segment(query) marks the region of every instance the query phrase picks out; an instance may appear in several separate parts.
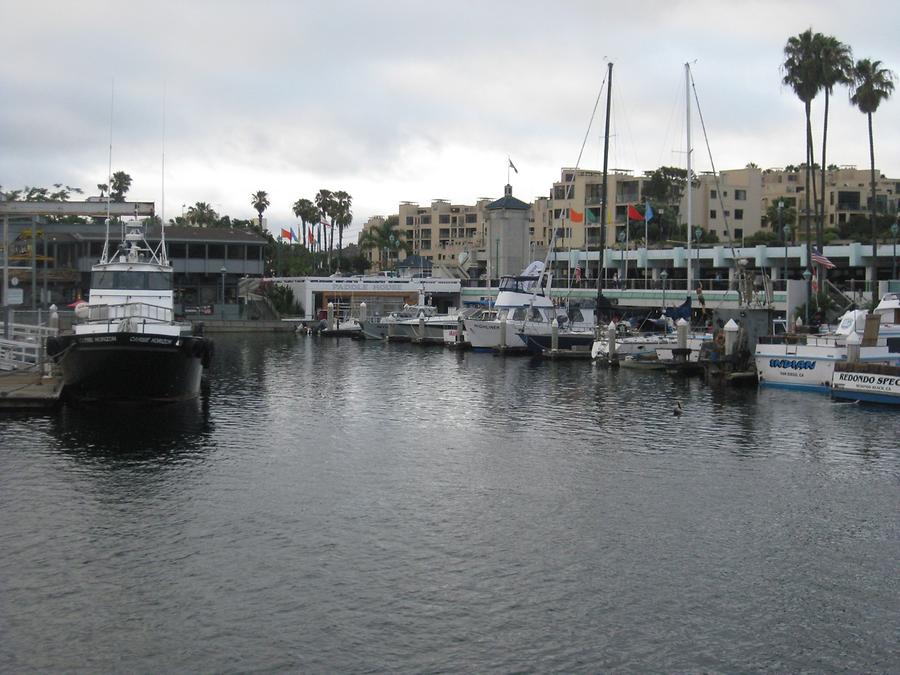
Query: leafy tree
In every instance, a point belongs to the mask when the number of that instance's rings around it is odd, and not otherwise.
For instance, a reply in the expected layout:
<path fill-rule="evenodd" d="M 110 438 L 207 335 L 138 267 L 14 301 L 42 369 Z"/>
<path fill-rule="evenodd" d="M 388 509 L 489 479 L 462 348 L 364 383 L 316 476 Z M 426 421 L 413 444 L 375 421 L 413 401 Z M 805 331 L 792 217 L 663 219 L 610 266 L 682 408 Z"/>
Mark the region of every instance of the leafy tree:
<path fill-rule="evenodd" d="M 792 206 L 785 206 L 780 209 L 780 215 L 777 203 L 769 205 L 763 217 L 765 222 L 778 237 L 782 236 L 780 229 L 785 225 L 793 225 L 796 221 L 797 214 L 796 209 Z"/>
<path fill-rule="evenodd" d="M 210 204 L 203 202 L 198 202 L 188 208 L 186 214 L 187 219 L 190 224 L 201 227 L 206 227 L 213 226 L 219 218 L 218 214 L 214 211 Z"/>
<path fill-rule="evenodd" d="M 129 190 L 132 184 L 132 177 L 123 171 L 118 171 L 112 174 L 110 197 L 113 202 L 125 202 L 125 196 Z"/>
<path fill-rule="evenodd" d="M 386 254 L 403 251 L 409 256 L 413 250 L 409 243 L 405 241 L 402 234 L 398 231 L 399 223 L 399 216 L 393 214 L 374 227 L 365 229 L 359 241 L 359 247 L 364 250 L 377 249 L 379 269 L 385 269 L 387 265 Z"/>
<path fill-rule="evenodd" d="M 861 59 L 855 65 L 852 72 L 854 87 L 851 97 L 851 103 L 856 106 L 867 116 L 870 158 L 870 218 L 873 249 L 873 254 L 877 245 L 876 230 L 876 179 L 874 157 L 874 141 L 872 116 L 877 110 L 881 102 L 888 99 L 893 92 L 895 75 L 892 71 L 882 67 L 881 61 L 866 59 Z"/>
<path fill-rule="evenodd" d="M 262 222 L 263 218 L 263 214 L 270 204 L 267 193 L 266 191 L 260 190 L 251 195 L 251 206 L 258 212 L 259 224 L 259 229 L 263 231 L 263 226 Z"/>
<path fill-rule="evenodd" d="M 684 193 L 687 176 L 687 169 L 675 167 L 663 166 L 647 174 L 650 179 L 643 183 L 642 200 L 651 202 L 654 210 L 654 216 L 649 224 L 648 233 L 648 238 L 663 241 L 673 235 L 672 229 L 679 220 L 680 204 Z M 631 222 L 629 236 L 644 235 L 643 223 Z M 643 206 L 638 209 L 643 212 Z"/>

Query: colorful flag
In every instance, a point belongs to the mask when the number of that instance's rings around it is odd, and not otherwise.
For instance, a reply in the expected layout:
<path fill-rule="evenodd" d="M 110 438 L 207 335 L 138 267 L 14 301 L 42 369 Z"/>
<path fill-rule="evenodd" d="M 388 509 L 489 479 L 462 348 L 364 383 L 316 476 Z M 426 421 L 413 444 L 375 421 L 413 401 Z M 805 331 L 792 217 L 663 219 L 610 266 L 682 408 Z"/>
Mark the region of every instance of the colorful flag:
<path fill-rule="evenodd" d="M 598 222 L 598 218 L 592 209 L 587 209 L 586 212 L 587 222 L 594 223 Z"/>
<path fill-rule="evenodd" d="M 645 206 L 644 221 L 650 221 L 653 217 L 655 215 L 649 202 L 645 202 Z"/>
<path fill-rule="evenodd" d="M 510 158 L 508 158 L 509 166 L 509 168 L 512 168 L 518 175 L 518 171 L 517 169 L 513 163 Z"/>
<path fill-rule="evenodd" d="M 293 227 L 291 227 L 290 232 L 291 237 L 291 241 L 297 241 L 297 237 Z"/>
<path fill-rule="evenodd" d="M 627 216 L 629 220 L 643 220 L 644 216 L 636 209 L 634 205 L 629 204 L 627 208 Z"/>
<path fill-rule="evenodd" d="M 837 266 L 828 258 L 822 254 L 819 253 L 817 247 L 812 247 L 812 261 L 823 266 L 827 269 L 833 269 Z"/>
<path fill-rule="evenodd" d="M 576 211 L 574 208 L 569 208 L 569 216 L 570 220 L 574 223 L 580 223 L 584 221 L 584 213 Z"/>
<path fill-rule="evenodd" d="M 315 238 L 313 234 L 313 229 L 311 225 L 310 228 L 308 232 L 308 241 L 310 246 L 315 243 Z"/>
<path fill-rule="evenodd" d="M 280 238 L 283 239 L 287 239 L 290 241 L 291 237 L 291 233 L 290 231 L 283 228 L 281 230 Z"/>

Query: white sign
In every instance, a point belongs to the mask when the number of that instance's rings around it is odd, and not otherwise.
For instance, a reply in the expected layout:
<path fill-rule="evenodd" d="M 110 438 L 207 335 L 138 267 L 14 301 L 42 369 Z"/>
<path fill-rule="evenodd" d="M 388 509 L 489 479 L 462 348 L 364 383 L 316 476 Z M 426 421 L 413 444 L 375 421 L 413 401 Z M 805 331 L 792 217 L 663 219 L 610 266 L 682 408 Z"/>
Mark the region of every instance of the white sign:
<path fill-rule="evenodd" d="M 24 301 L 24 290 L 20 288 L 7 288 L 6 296 L 7 302 L 6 304 L 13 305 L 21 305 Z"/>
<path fill-rule="evenodd" d="M 847 391 L 881 393 L 900 396 L 900 377 L 876 374 L 845 372 L 836 372 L 834 376 L 833 387 L 837 389 L 843 389 Z"/>

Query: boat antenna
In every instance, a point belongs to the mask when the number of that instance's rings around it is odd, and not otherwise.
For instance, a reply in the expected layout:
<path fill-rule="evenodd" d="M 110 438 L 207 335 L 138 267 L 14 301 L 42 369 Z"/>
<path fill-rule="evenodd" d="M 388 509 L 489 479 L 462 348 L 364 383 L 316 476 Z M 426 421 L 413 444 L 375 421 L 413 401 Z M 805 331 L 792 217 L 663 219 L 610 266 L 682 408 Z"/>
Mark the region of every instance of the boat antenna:
<path fill-rule="evenodd" d="M 109 243 L 109 230 L 111 214 L 110 204 L 112 185 L 112 154 L 113 132 L 114 94 L 114 76 L 111 82 L 110 113 L 109 136 L 108 165 L 108 171 L 106 221 L 104 246 L 101 257 L 101 263 L 108 263 Z"/>
<path fill-rule="evenodd" d="M 160 223 L 160 243 L 159 259 L 162 265 L 168 265 L 166 246 L 165 243 L 165 153 L 166 131 L 166 103 L 167 89 L 164 82 L 163 95 L 162 126 L 162 147 L 161 170 L 161 200 Z"/>

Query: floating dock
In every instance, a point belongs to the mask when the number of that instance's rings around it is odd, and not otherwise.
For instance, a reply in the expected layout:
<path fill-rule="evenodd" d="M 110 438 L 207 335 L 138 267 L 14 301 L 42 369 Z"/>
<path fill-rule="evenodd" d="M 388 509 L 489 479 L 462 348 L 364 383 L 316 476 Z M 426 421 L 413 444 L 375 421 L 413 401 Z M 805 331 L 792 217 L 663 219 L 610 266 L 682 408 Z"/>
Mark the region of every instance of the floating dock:
<path fill-rule="evenodd" d="M 12 371 L 0 373 L 0 410 L 34 409 L 51 408 L 59 404 L 63 386 L 62 377 L 31 371 Z"/>

